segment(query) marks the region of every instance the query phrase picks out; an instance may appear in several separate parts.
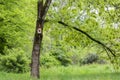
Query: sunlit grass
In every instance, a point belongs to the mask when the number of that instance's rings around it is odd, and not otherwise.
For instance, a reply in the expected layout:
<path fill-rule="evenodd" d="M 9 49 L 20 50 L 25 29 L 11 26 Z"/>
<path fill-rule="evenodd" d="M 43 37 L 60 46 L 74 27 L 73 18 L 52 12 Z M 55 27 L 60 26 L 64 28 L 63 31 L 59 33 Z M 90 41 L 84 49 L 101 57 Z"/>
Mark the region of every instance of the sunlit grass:
<path fill-rule="evenodd" d="M 76 66 L 62 67 L 55 68 L 57 67 L 52 67 L 52 68 L 45 70 L 47 69 L 42 69 L 41 73 L 42 71 L 43 73 L 41 75 L 41 80 L 119 80 L 120 76 L 119 78 L 120 73 L 118 73 L 114 72 L 112 68 L 108 65 L 91 65 L 87 66 L 88 65 L 80 67 Z"/>
<path fill-rule="evenodd" d="M 41 79 L 39 80 L 119 80 L 120 78 L 120 73 L 118 72 L 114 72 L 114 71 L 111 66 L 107 65 L 99 65 L 93 64 L 95 65 L 88 65 L 80 67 L 78 66 L 61 67 L 53 67 L 48 69 L 44 68 L 41 68 L 41 77 L 40 75 Z M 33 80 L 30 77 L 30 73 L 18 74 L 12 73 L 0 72 L 0 80 Z"/>

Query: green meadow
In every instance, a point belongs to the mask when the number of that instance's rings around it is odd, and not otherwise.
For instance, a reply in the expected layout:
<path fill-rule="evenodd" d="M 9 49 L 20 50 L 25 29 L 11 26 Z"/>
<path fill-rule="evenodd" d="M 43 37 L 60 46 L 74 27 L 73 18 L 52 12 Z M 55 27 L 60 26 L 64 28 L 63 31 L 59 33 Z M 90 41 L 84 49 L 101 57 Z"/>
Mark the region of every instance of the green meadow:
<path fill-rule="evenodd" d="M 111 65 L 100 65 L 94 64 L 92 65 L 87 65 L 79 67 L 77 66 L 60 67 L 42 68 L 41 67 L 41 72 L 40 79 L 38 80 L 118 80 L 120 79 L 120 75 L 119 77 L 120 74 L 119 71 L 117 72 L 116 73 L 112 67 L 109 66 Z M 19 74 L 17 73 L 18 74 L 12 73 L 0 72 L 0 80 L 34 80 L 30 78 L 30 73 Z"/>

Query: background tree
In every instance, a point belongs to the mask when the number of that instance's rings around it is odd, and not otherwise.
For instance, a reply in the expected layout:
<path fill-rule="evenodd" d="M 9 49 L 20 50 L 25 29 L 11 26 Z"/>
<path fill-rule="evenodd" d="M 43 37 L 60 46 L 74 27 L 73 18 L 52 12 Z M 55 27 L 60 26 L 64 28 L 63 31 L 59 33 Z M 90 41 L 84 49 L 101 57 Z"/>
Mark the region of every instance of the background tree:
<path fill-rule="evenodd" d="M 33 0 L 30 1 L 26 0 L 19 0 L 21 1 L 13 0 L 1 0 L 0 3 L 0 36 L 0 66 L 0 70 L 3 70 L 9 72 L 15 72 L 19 73 L 20 72 L 24 72 L 29 71 L 29 66 L 30 60 L 28 59 L 32 56 L 29 56 L 31 53 L 32 46 L 33 32 L 34 27 L 33 27 L 35 23 L 34 21 L 36 13 L 34 13 L 36 8 L 35 5 L 36 2 Z M 11 68 L 12 67 L 14 68 Z"/>
<path fill-rule="evenodd" d="M 87 52 L 87 53 L 91 52 L 100 53 L 105 56 L 110 56 L 112 60 L 113 63 L 115 59 L 115 63 L 119 60 L 119 41 L 115 41 L 120 39 L 118 39 L 119 35 L 119 25 L 120 27 L 119 20 L 119 8 L 116 9 L 115 4 L 118 8 L 119 1 L 103 0 L 102 1 L 94 0 L 96 1 L 86 0 L 79 1 L 75 0 L 66 0 L 62 1 L 62 0 L 60 1 L 53 1 L 52 5 L 48 13 L 47 19 L 52 22 L 50 23 L 46 23 L 46 25 L 45 30 L 49 30 L 46 32 L 46 36 L 51 36 L 51 45 L 60 46 L 60 47 L 64 47 L 65 51 L 70 51 L 71 53 L 73 49 L 76 51 L 80 52 L 82 54 Z M 97 45 L 91 41 L 85 36 L 84 35 L 77 32 L 70 28 L 70 26 L 76 26 L 77 28 L 82 30 L 86 32 L 94 38 L 102 42 L 108 47 L 112 48 L 113 53 L 115 54 L 118 60 L 116 60 L 111 54 L 109 55 L 105 54 L 106 51 L 101 47 Z M 68 28 L 58 24 L 56 24 L 60 22 L 58 21 L 64 22 L 68 25 L 70 25 Z M 94 48 L 94 50 L 86 50 L 86 47 L 88 49 L 92 48 L 90 49 Z M 50 24 L 53 23 L 53 27 L 49 27 Z M 76 56 L 76 52 L 72 54 Z M 54 43 L 53 41 L 55 40 L 56 42 Z M 80 48 L 81 46 L 81 49 L 78 49 L 78 47 Z M 52 48 L 49 50 L 53 49 L 55 48 Z M 67 47 L 69 46 L 71 46 L 72 47 Z M 63 43 L 66 42 L 65 44 Z M 86 51 L 84 52 L 85 49 Z M 67 43 L 67 46 L 66 45 Z"/>

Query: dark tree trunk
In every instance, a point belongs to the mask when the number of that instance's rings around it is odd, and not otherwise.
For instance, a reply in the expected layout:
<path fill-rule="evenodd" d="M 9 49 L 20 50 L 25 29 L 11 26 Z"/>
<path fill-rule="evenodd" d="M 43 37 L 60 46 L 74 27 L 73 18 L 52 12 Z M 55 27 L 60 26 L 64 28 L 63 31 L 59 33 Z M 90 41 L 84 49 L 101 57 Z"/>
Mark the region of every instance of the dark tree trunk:
<path fill-rule="evenodd" d="M 42 39 L 43 34 L 42 33 L 42 32 L 38 34 L 37 30 L 39 25 L 43 26 L 41 25 L 43 24 L 41 24 L 37 21 L 36 31 L 35 34 L 34 41 L 32 54 L 32 58 L 31 71 L 31 76 L 38 78 L 39 78 L 39 62 L 40 64 L 39 60 L 40 56 L 40 51 Z M 41 30 L 42 30 L 42 29 L 41 28 Z"/>
<path fill-rule="evenodd" d="M 42 40 L 43 35 L 43 31 L 44 19 L 45 17 L 51 2 L 51 0 L 46 0 L 45 4 L 43 6 L 43 0 L 39 0 L 38 3 L 38 14 L 37 18 L 36 27 L 34 39 L 33 48 L 32 53 L 31 68 L 31 76 L 35 78 L 39 78 L 40 77 L 39 74 L 39 70 L 40 72 L 39 68 L 40 60 L 39 61 L 40 57 L 40 52 Z"/>

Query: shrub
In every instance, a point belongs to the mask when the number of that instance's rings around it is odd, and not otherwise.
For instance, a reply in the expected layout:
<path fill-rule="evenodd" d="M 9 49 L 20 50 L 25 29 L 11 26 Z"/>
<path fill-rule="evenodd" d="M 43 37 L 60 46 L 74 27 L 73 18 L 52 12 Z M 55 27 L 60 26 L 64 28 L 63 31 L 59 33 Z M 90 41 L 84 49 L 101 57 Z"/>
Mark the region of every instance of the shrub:
<path fill-rule="evenodd" d="M 25 72 L 29 70 L 29 65 L 28 67 L 29 61 L 25 55 L 24 56 L 24 51 L 16 49 L 11 49 L 13 50 L 9 50 L 9 54 L 7 55 L 2 56 L 0 59 L 1 69 L 8 72 L 14 72 L 18 73 Z"/>
<path fill-rule="evenodd" d="M 70 65 L 71 63 L 72 65 L 72 61 L 69 55 L 68 54 L 61 51 L 61 53 L 58 49 L 58 51 L 53 52 L 52 51 L 51 56 L 54 56 L 59 62 L 60 60 L 61 65 L 66 66 Z"/>
<path fill-rule="evenodd" d="M 102 59 L 100 59 L 96 62 L 99 64 L 106 64 L 108 62 Z"/>
<path fill-rule="evenodd" d="M 91 64 L 97 62 L 99 58 L 97 54 L 93 53 L 91 53 L 87 54 L 83 59 L 82 58 L 80 62 L 82 63 L 80 64 Z"/>
<path fill-rule="evenodd" d="M 49 68 L 53 66 L 59 66 L 60 64 L 60 62 L 59 61 L 55 59 L 55 57 L 47 55 L 41 55 L 40 64 L 40 66 L 45 66 L 43 67 Z"/>

